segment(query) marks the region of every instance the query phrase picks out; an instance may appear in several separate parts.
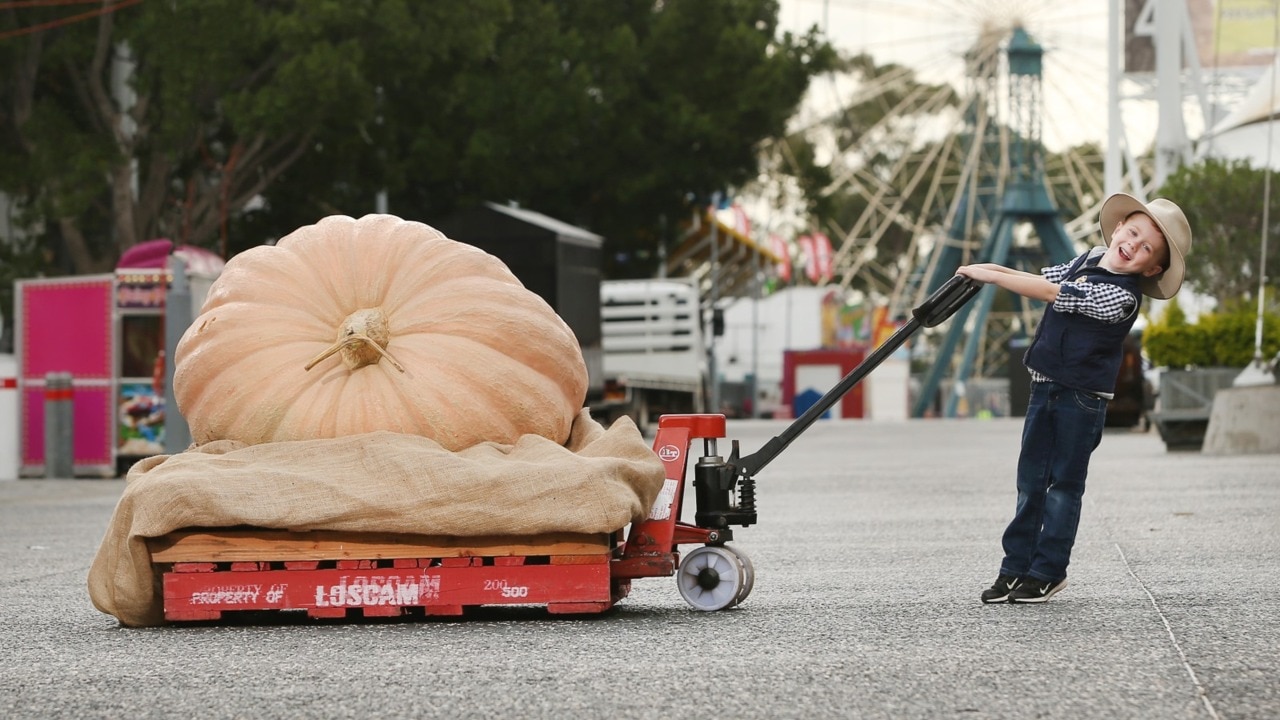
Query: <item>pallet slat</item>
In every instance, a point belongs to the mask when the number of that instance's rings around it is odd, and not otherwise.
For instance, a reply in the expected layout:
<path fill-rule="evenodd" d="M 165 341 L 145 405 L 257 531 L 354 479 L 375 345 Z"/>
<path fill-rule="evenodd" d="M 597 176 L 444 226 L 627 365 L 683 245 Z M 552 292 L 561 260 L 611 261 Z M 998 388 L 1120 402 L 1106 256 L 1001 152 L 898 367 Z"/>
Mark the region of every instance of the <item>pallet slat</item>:
<path fill-rule="evenodd" d="M 289 562 L 342 559 L 370 559 L 476 557 L 549 555 L 558 556 L 599 554 L 608 550 L 609 534 L 554 533 L 526 536 L 488 536 L 466 537 L 412 535 L 389 533 L 351 533 L 331 531 L 298 532 L 260 529 L 179 530 L 162 537 L 147 539 L 154 563 L 199 562 Z"/>

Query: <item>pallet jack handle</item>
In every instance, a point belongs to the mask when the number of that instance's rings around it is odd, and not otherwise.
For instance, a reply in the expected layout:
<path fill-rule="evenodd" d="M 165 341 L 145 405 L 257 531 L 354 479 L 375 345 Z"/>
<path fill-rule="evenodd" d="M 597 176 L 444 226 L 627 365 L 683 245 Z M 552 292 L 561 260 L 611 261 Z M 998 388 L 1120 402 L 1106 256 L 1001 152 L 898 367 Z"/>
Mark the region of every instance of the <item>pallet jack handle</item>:
<path fill-rule="evenodd" d="M 957 275 L 951 278 L 921 304 L 912 311 L 912 318 L 877 348 L 780 434 L 769 441 L 757 452 L 739 459 L 736 440 L 728 463 L 735 468 L 737 477 L 751 478 L 778 455 L 831 407 L 904 343 L 908 337 L 922 327 L 932 328 L 947 320 L 982 288 L 983 284 L 962 275 Z"/>

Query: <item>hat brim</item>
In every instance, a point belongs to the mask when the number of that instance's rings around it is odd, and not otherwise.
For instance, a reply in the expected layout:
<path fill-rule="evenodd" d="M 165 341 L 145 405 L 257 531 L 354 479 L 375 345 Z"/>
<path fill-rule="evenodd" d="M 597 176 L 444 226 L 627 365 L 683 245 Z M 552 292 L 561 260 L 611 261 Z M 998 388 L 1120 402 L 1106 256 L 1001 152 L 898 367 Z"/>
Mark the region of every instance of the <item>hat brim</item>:
<path fill-rule="evenodd" d="M 1109 247 L 1114 229 L 1126 218 L 1134 212 L 1140 212 L 1148 216 L 1162 233 L 1169 251 L 1169 266 L 1159 274 L 1149 277 L 1143 277 L 1140 281 L 1140 287 L 1143 294 L 1156 299 L 1168 299 L 1179 291 L 1183 283 L 1185 272 L 1185 260 L 1181 248 L 1172 240 L 1173 236 L 1158 214 L 1150 212 L 1147 206 L 1135 197 L 1124 193 L 1115 193 L 1104 202 L 1100 215 L 1100 226 Z"/>

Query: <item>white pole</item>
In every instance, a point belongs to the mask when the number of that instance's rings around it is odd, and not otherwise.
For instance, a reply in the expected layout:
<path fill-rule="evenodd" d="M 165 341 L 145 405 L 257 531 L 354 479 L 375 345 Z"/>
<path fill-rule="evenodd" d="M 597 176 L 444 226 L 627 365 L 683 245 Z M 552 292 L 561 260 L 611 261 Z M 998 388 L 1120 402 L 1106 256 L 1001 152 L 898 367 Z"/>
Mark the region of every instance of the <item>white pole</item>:
<path fill-rule="evenodd" d="M 1107 195 L 1120 191 L 1122 187 L 1122 163 L 1121 146 L 1122 118 L 1119 87 L 1121 74 L 1121 47 L 1123 40 L 1121 32 L 1122 17 L 1121 12 L 1121 0 L 1109 0 L 1109 11 L 1107 37 L 1108 49 L 1108 141 L 1106 151 L 1104 170 L 1104 188 Z"/>
<path fill-rule="evenodd" d="M 1271 179 L 1273 171 L 1272 164 L 1272 141 L 1276 119 L 1273 112 L 1272 116 L 1267 122 L 1267 137 L 1265 163 L 1260 262 L 1258 270 L 1258 284 L 1257 311 L 1255 329 L 1255 353 L 1251 364 L 1232 381 L 1234 386 L 1270 384 L 1276 382 L 1273 373 L 1268 371 L 1262 354 L 1263 324 L 1265 307 L 1266 267 L 1270 231 Z M 1272 46 L 1280 49 L 1280 0 L 1273 0 L 1273 17 L 1275 21 L 1275 38 Z M 1277 91 L 1277 74 L 1273 58 L 1270 93 L 1270 107 L 1274 109 Z"/>
<path fill-rule="evenodd" d="M 719 236 L 718 227 L 719 223 L 717 213 L 722 197 L 721 192 L 717 191 L 712 194 L 710 241 L 710 258 L 711 276 L 709 305 L 711 313 L 707 347 L 709 383 L 709 413 L 720 413 L 720 397 L 719 374 L 715 349 L 716 338 L 714 331 L 716 310 L 719 299 Z"/>
<path fill-rule="evenodd" d="M 749 417 L 754 418 L 760 417 L 759 402 L 759 312 L 766 261 L 761 257 L 755 272 L 753 294 L 751 306 L 751 345 L 752 349 L 751 366 L 751 375 L 752 379 L 748 386 L 751 410 Z"/>
<path fill-rule="evenodd" d="M 1264 202 L 1258 282 L 1257 314 L 1255 330 L 1255 364 L 1260 367 L 1263 363 L 1262 350 L 1267 272 L 1267 262 L 1270 231 L 1269 219 L 1271 199 L 1270 187 L 1273 170 L 1272 149 L 1272 140 L 1276 119 L 1274 115 L 1277 91 L 1277 72 L 1273 60 L 1270 94 L 1270 104 L 1272 115 L 1267 124 L 1268 128 L 1266 162 L 1266 172 L 1264 182 Z M 1273 24 L 1274 28 L 1273 47 L 1280 50 L 1280 0 L 1273 0 Z"/>
<path fill-rule="evenodd" d="M 1262 347 L 1264 321 L 1267 258 L 1270 230 L 1271 180 L 1273 171 L 1272 162 L 1272 142 L 1276 119 L 1274 115 L 1267 123 L 1267 139 L 1266 166 L 1264 178 L 1264 197 L 1262 219 L 1260 262 L 1258 272 L 1257 314 L 1255 329 L 1255 347 L 1254 364 L 1260 368 L 1263 364 Z M 1271 108 L 1275 107 L 1277 73 L 1273 69 L 1271 76 L 1270 101 Z M 1276 47 L 1280 47 L 1280 12 L 1275 13 L 1277 32 Z M 1280 3 L 1273 2 L 1273 8 L 1280 7 Z"/>
<path fill-rule="evenodd" d="M 1154 187 L 1160 187 L 1171 173 L 1186 160 L 1188 146 L 1183 119 L 1182 54 L 1182 37 L 1181 26 L 1183 11 L 1166 1 L 1155 6 L 1155 19 L 1156 35 L 1155 39 L 1158 118 Z"/>

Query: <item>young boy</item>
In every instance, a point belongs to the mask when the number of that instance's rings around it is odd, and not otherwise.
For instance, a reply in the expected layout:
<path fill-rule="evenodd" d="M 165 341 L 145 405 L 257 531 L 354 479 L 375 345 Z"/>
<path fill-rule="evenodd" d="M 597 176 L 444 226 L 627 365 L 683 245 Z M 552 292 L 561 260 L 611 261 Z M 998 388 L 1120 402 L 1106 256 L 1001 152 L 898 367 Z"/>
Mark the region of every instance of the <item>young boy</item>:
<path fill-rule="evenodd" d="M 1159 299 L 1171 298 L 1181 287 L 1192 239 L 1188 221 L 1178 205 L 1161 198 L 1147 204 L 1119 192 L 1105 199 L 1099 222 L 1109 244 L 1036 275 L 988 263 L 960 267 L 958 273 L 1049 304 L 1023 360 L 1033 378 L 1017 472 L 1018 495 L 1015 513 L 1002 538 L 1004 555 L 995 584 L 980 595 L 983 602 L 1043 603 L 1066 586 L 1066 572 L 1076 535 L 1090 456 L 1101 440 L 1108 400 L 1112 397 L 1122 357 L 1122 345 L 1138 315 L 1142 294 Z"/>

